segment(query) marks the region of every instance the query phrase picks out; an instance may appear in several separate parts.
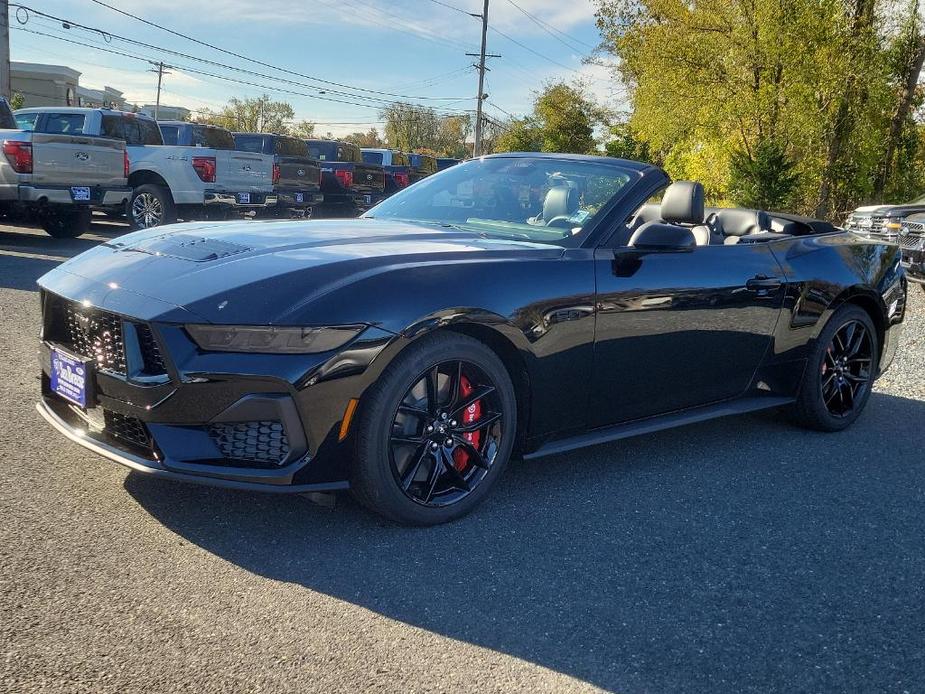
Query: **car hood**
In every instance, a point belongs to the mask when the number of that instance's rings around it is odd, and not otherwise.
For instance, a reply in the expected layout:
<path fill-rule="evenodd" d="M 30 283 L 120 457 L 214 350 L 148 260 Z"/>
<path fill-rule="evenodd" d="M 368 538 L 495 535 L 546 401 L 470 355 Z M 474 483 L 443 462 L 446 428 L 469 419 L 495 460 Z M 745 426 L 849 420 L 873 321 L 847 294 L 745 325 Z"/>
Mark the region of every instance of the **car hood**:
<path fill-rule="evenodd" d="M 894 204 L 863 206 L 854 210 L 853 215 L 858 216 L 871 216 L 875 215 L 902 216 L 918 212 L 925 212 L 925 204 L 921 203 L 904 203 L 902 204 Z"/>
<path fill-rule="evenodd" d="M 133 233 L 109 241 L 63 263 L 38 281 L 41 286 L 53 292 L 146 320 L 202 320 L 219 323 L 285 323 L 296 320 L 293 310 L 352 282 L 382 272 L 400 270 L 423 265 L 560 256 L 564 249 L 546 244 L 487 238 L 474 233 L 421 224 L 370 219 L 319 221 L 191 223 Z"/>

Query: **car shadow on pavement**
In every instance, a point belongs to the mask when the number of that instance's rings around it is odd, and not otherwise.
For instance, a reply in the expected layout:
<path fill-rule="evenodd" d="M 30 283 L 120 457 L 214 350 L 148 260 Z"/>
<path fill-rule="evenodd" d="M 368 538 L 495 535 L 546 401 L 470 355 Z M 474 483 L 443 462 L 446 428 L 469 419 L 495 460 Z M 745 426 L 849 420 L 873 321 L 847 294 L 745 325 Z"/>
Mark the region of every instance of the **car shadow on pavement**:
<path fill-rule="evenodd" d="M 515 461 L 490 499 L 469 517 L 448 525 L 426 529 L 403 528 L 380 520 L 346 499 L 331 511 L 299 498 L 266 496 L 184 486 L 131 473 L 124 486 L 140 505 L 172 531 L 212 553 L 258 575 L 303 586 L 427 630 L 524 659 L 608 689 L 639 691 L 738 691 L 794 688 L 807 691 L 913 689 L 922 684 L 922 606 L 925 602 L 925 513 L 925 426 L 925 402 L 875 393 L 863 418 L 845 433 L 823 434 L 794 428 L 776 413 L 724 419 L 531 462 Z"/>

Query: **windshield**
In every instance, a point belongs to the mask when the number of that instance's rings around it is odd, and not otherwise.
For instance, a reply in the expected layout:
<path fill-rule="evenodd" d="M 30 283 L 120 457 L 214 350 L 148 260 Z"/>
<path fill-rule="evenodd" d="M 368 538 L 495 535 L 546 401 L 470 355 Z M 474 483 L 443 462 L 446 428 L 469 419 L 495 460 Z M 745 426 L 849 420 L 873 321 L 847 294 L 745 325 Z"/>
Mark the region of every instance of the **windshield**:
<path fill-rule="evenodd" d="M 391 219 L 451 226 L 490 236 L 522 239 L 559 245 L 573 245 L 573 239 L 586 229 L 594 216 L 631 178 L 626 170 L 606 163 L 537 157 L 473 159 L 431 176 L 382 202 L 363 216 L 372 218 Z"/>

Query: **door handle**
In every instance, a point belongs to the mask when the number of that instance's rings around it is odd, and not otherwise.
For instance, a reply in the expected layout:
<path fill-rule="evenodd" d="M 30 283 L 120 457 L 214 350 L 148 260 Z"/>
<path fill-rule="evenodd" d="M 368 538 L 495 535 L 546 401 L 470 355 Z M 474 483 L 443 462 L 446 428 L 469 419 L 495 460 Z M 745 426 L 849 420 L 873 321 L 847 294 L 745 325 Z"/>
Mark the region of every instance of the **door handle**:
<path fill-rule="evenodd" d="M 746 289 L 752 291 L 758 291 L 769 292 L 780 288 L 783 284 L 781 278 L 762 275 L 757 275 L 746 282 Z"/>

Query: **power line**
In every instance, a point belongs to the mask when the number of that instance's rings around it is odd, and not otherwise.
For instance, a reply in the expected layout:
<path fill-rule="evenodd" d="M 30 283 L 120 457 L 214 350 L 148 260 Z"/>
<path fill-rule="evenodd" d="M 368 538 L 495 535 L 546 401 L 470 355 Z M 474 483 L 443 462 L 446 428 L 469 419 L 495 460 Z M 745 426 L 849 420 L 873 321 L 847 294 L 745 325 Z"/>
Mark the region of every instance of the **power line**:
<path fill-rule="evenodd" d="M 177 36 L 228 55 L 281 72 L 324 84 L 336 86 L 356 92 L 361 92 L 403 99 L 450 100 L 458 99 L 458 97 L 422 97 L 393 93 L 354 86 L 320 78 L 270 64 L 214 45 L 148 20 L 98 0 L 91 0 L 95 3 L 150 26 L 157 28 Z M 40 11 L 25 5 L 11 3 L 11 6 L 21 8 L 28 12 L 99 34 L 105 38 L 115 39 L 189 59 L 229 69 L 256 75 L 266 79 L 288 82 L 310 88 L 319 88 L 314 85 L 301 84 L 228 65 L 128 38 L 98 28 L 85 25 Z M 363 97 L 359 94 L 352 94 L 330 91 L 355 98 L 372 98 Z M 20 20 L 21 24 L 27 23 Z"/>
<path fill-rule="evenodd" d="M 362 103 L 305 93 L 229 77 L 185 66 L 172 64 L 167 67 L 183 72 L 210 77 L 233 83 L 254 87 L 266 91 L 294 95 L 312 99 L 380 110 L 388 104 L 376 104 Z M 89 43 L 82 42 L 33 30 L 23 27 L 12 26 L 12 29 L 55 39 L 61 41 L 149 63 L 154 62 L 147 58 Z M 471 100 L 468 98 L 458 99 L 456 103 Z M 422 106 L 437 111 L 437 108 Z"/>
<path fill-rule="evenodd" d="M 574 47 L 560 37 L 564 37 L 576 43 L 584 45 L 593 50 L 595 47 L 562 31 L 529 12 L 512 0 L 506 0 L 513 6 L 530 19 L 546 32 L 571 49 L 583 54 L 583 51 Z"/>
<path fill-rule="evenodd" d="M 489 27 L 491 30 L 527 51 L 539 57 L 563 68 L 575 72 L 579 71 L 575 69 L 537 51 L 500 30 L 494 27 Z"/>
<path fill-rule="evenodd" d="M 467 15 L 474 17 L 481 16 L 477 13 L 472 13 L 468 11 L 442 1 L 443 0 L 428 0 L 433 3 L 454 11 Z"/>

